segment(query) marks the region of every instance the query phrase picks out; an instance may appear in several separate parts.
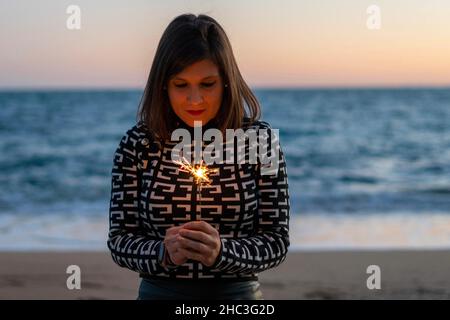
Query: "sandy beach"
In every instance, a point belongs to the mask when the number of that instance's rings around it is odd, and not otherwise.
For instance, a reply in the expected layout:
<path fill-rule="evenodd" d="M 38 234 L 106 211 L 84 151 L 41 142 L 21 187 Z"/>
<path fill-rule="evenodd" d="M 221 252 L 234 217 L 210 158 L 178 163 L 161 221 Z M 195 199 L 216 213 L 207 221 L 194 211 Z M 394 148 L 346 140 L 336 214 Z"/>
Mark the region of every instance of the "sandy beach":
<path fill-rule="evenodd" d="M 291 252 L 283 264 L 276 268 L 260 273 L 261 288 L 265 299 L 441 299 L 450 299 L 450 251 L 414 251 L 373 251 Z M 136 273 L 119 267 L 114 264 L 108 252 L 1 252 L 0 257 L 0 299 L 136 299 L 139 279 Z M 69 265 L 78 265 L 81 269 L 81 290 L 69 290 L 66 285 L 67 275 L 66 270 Z M 367 285 L 367 278 L 371 275 L 366 272 L 368 265 L 379 265 L 381 272 L 381 289 L 368 290 Z"/>

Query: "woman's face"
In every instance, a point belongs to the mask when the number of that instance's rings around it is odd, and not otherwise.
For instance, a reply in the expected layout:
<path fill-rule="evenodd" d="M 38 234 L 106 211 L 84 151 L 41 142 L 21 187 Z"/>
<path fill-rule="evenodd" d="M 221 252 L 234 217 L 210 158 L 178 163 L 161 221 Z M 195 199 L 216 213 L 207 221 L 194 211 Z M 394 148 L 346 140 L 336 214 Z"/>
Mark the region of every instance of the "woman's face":
<path fill-rule="evenodd" d="M 203 125 L 207 124 L 210 120 L 214 118 L 218 112 L 221 105 L 223 92 L 223 84 L 220 76 L 218 67 L 210 60 L 202 60 L 187 67 L 181 72 L 169 79 L 168 88 L 168 94 L 171 106 L 176 115 L 188 125 L 194 128 L 194 121 L 201 121 Z"/>

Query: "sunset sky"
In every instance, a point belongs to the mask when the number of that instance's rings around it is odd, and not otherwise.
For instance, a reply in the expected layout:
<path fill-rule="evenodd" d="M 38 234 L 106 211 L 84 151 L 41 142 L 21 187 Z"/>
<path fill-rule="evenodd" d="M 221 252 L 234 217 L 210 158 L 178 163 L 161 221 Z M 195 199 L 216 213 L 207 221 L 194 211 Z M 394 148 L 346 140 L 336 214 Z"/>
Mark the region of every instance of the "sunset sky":
<path fill-rule="evenodd" d="M 182 13 L 207 14 L 218 20 L 228 34 L 242 74 L 251 87 L 325 87 L 394 86 L 450 86 L 450 1 L 446 0 L 288 0 L 242 0 L 238 1 L 190 0 L 132 0 L 128 1 L 108 0 L 42 0 L 38 1 L 12 0 L 0 0 L 0 88 L 142 88 L 145 84 L 157 44 L 164 30 L 173 18 Z M 66 10 L 69 5 L 78 5 L 81 10 L 81 30 L 69 30 L 66 26 L 67 15 Z M 381 11 L 381 29 L 371 31 L 366 24 L 369 15 L 366 11 L 370 5 L 378 5 Z"/>

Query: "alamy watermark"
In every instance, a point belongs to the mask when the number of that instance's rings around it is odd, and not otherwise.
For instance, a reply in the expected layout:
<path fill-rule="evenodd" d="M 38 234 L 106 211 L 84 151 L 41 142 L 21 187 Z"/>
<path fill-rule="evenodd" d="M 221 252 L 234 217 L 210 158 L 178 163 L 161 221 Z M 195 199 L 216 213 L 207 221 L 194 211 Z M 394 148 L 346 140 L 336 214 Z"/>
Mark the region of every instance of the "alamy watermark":
<path fill-rule="evenodd" d="M 67 278 L 66 283 L 66 285 L 69 290 L 73 290 L 75 289 L 80 290 L 81 288 L 81 270 L 79 266 L 77 265 L 69 265 L 66 270 L 66 273 L 71 275 Z"/>
<path fill-rule="evenodd" d="M 371 5 L 366 9 L 366 13 L 369 15 L 366 22 L 366 25 L 369 30 L 377 30 L 381 29 L 381 10 L 379 6 L 377 5 Z"/>
<path fill-rule="evenodd" d="M 72 30 L 80 30 L 81 28 L 81 10 L 79 6 L 77 5 L 69 5 L 66 10 L 66 13 L 70 15 L 69 16 L 66 21 L 66 25 L 67 29 Z"/>
<path fill-rule="evenodd" d="M 381 270 L 379 266 L 377 265 L 369 265 L 366 270 L 366 273 L 371 275 L 367 278 L 366 284 L 367 288 L 370 290 L 378 289 L 377 290 L 381 289 Z"/>
<path fill-rule="evenodd" d="M 210 128 L 202 133 L 201 121 L 194 121 L 194 134 L 193 141 L 189 131 L 183 128 L 179 128 L 174 130 L 171 137 L 172 141 L 181 141 L 173 147 L 171 154 L 172 161 L 181 161 L 184 157 L 189 163 L 199 164 L 204 163 L 208 165 L 225 163 L 230 164 L 236 163 L 241 164 L 247 163 L 254 164 L 261 163 L 261 175 L 276 175 L 278 171 L 280 158 L 279 135 L 279 129 L 257 129 L 250 128 L 245 130 L 241 129 L 226 129 L 226 139 L 224 140 L 221 130 Z M 202 141 L 213 141 L 206 146 L 202 153 Z M 225 140 L 225 152 L 221 146 Z M 248 142 L 248 153 L 244 151 Z M 194 151 L 192 152 L 192 142 L 194 142 Z"/>

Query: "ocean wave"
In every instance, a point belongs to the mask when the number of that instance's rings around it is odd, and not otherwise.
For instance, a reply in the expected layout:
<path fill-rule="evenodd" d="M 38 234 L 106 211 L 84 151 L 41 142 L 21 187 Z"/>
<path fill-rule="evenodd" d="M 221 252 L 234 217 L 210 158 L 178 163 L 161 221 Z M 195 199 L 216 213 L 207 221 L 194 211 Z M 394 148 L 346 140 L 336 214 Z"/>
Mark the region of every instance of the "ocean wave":
<path fill-rule="evenodd" d="M 290 220 L 290 250 L 356 250 L 391 249 L 395 248 L 410 249 L 450 248 L 450 214 L 429 211 L 425 214 L 396 213 L 387 216 L 379 212 L 368 213 L 357 216 L 346 214 L 330 215 L 317 213 L 311 214 L 293 213 Z M 60 251 L 73 250 L 107 250 L 106 243 L 109 224 L 106 216 L 100 217 L 98 213 L 93 213 L 86 215 L 74 215 L 69 219 L 59 213 L 34 215 L 0 215 L 0 250 L 4 251 L 21 250 L 56 250 Z"/>

